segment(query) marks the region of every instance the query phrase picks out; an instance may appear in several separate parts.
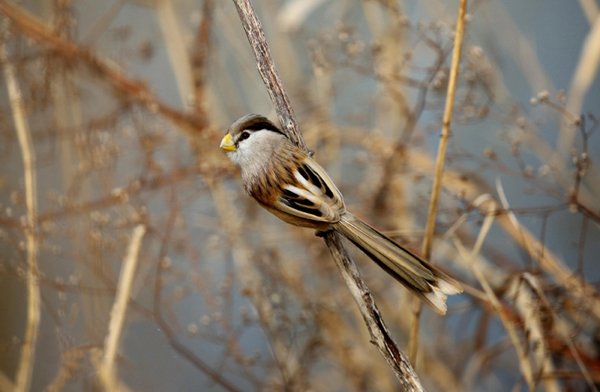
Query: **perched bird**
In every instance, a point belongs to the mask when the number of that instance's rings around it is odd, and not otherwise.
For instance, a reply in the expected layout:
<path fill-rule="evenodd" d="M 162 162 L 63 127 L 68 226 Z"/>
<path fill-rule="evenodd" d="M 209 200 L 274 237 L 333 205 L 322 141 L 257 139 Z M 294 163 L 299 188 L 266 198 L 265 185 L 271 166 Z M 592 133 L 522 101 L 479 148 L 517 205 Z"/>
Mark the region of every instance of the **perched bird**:
<path fill-rule="evenodd" d="M 446 314 L 446 296 L 464 291 L 459 283 L 409 250 L 397 244 L 374 228 L 346 211 L 343 197 L 324 169 L 304 151 L 291 142 L 279 128 L 265 117 L 257 114 L 249 114 L 240 118 L 233 123 L 219 145 L 228 152 L 228 157 L 241 171 L 242 181 L 246 192 L 265 209 L 290 224 L 324 231 L 335 230 L 351 241 L 388 273 L 439 314 Z"/>

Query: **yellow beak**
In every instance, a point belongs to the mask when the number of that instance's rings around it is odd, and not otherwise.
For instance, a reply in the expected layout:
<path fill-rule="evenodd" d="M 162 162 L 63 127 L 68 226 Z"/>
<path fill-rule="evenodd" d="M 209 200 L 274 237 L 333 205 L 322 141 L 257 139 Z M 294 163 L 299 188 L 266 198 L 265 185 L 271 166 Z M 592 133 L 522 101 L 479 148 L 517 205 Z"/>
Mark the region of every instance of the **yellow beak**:
<path fill-rule="evenodd" d="M 222 140 L 219 147 L 227 151 L 236 151 L 236 149 L 233 141 L 230 135 L 231 134 L 227 134 Z"/>

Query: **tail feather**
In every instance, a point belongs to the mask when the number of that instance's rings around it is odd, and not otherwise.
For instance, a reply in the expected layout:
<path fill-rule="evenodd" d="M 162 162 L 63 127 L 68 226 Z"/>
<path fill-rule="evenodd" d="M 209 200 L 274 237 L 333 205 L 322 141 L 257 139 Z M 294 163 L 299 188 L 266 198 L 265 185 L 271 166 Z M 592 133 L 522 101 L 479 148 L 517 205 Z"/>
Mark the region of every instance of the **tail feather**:
<path fill-rule="evenodd" d="M 401 283 L 409 290 L 439 314 L 445 314 L 447 309 L 445 302 L 448 295 L 458 294 L 463 291 L 460 284 L 438 269 L 424 261 L 418 256 L 397 244 L 374 228 L 347 212 L 341 218 L 340 222 L 335 225 L 335 229 L 351 241 L 388 273 Z"/>

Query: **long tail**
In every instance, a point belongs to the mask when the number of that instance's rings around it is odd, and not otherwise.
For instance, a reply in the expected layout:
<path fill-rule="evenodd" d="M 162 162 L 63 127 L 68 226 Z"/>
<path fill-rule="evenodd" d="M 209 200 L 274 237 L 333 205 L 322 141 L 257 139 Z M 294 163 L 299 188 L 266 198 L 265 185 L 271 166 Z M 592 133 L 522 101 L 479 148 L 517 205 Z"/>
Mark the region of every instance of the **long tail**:
<path fill-rule="evenodd" d="M 336 230 L 345 236 L 387 272 L 439 314 L 443 315 L 447 312 L 446 299 L 447 295 L 457 294 L 463 291 L 460 284 L 438 269 L 429 264 L 413 253 L 397 244 L 374 228 L 349 213 L 345 213 L 339 222 L 334 226 Z"/>

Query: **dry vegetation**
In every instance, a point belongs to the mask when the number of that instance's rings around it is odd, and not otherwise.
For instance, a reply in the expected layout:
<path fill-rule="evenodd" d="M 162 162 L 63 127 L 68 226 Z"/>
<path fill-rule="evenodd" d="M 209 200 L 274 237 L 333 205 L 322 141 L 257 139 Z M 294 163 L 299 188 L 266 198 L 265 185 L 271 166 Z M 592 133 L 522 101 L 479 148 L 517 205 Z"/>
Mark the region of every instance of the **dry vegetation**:
<path fill-rule="evenodd" d="M 17 4 L 0 0 L 0 55 L 2 82 L 0 115 L 0 392 L 106 390 L 349 391 L 398 391 L 398 380 L 369 340 L 369 333 L 325 245 L 311 230 L 289 227 L 262 211 L 241 191 L 237 171 L 217 147 L 226 127 L 240 115 L 255 111 L 275 117 L 232 2 L 209 0 L 110 2 L 102 5 L 65 0 Z M 581 1 L 592 27 L 568 94 L 552 88 L 529 43 L 505 13 L 495 13 L 496 24 L 506 27 L 506 43 L 515 38 L 522 46 L 505 48 L 516 59 L 523 48 L 531 49 L 522 71 L 538 94 L 528 102 L 518 102 L 504 85 L 497 62 L 473 42 L 472 29 L 493 1 L 470 1 L 449 141 L 430 259 L 464 284 L 465 294 L 449 300 L 449 314 L 443 318 L 424 308 L 420 316 L 419 338 L 412 332 L 414 303 L 405 290 L 352 247 L 351 252 L 395 339 L 405 352 L 414 341 L 413 363 L 427 391 L 597 391 L 600 384 L 600 298 L 599 294 L 600 180 L 596 154 L 600 113 L 582 113 L 583 98 L 596 77 L 600 23 L 593 2 Z M 434 0 L 418 2 L 431 19 L 410 21 L 402 1 L 255 0 L 255 5 L 307 143 L 343 192 L 349 209 L 416 251 L 423 242 L 450 70 L 458 1 L 443 5 L 448 15 L 433 12 L 443 6 Z"/>

